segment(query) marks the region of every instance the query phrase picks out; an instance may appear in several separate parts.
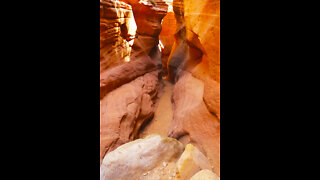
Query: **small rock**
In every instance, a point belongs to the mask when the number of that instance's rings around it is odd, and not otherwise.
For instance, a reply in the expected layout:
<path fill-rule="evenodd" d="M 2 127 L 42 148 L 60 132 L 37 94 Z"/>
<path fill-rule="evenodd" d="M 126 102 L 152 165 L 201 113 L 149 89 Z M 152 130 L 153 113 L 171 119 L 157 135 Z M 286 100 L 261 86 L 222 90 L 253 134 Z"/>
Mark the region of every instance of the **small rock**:
<path fill-rule="evenodd" d="M 166 167 L 167 165 L 167 163 L 165 162 L 163 162 L 163 166 Z"/>
<path fill-rule="evenodd" d="M 147 174 L 148 173 L 144 173 L 143 176 L 146 176 Z"/>

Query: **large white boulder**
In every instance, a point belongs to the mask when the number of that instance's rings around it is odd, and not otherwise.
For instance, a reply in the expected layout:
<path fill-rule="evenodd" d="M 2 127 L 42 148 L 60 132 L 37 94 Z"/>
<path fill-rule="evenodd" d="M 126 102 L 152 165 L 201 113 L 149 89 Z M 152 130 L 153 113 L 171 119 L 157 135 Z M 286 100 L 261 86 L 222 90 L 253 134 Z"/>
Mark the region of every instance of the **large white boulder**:
<path fill-rule="evenodd" d="M 100 180 L 131 180 L 138 179 L 142 176 L 147 172 L 150 171 L 156 167 L 162 166 L 164 162 L 168 163 L 172 162 L 176 162 L 182 153 L 184 149 L 183 144 L 175 139 L 154 134 L 150 135 L 143 139 L 139 139 L 125 144 L 119 147 L 105 156 L 102 163 L 100 167 Z"/>

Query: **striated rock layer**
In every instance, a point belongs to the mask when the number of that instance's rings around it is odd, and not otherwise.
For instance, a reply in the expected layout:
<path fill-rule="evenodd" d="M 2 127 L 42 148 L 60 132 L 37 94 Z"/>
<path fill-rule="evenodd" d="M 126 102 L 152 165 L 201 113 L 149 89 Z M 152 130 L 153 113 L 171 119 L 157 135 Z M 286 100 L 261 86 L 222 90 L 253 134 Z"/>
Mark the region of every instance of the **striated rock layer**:
<path fill-rule="evenodd" d="M 108 68 L 114 66 L 121 64 L 129 60 L 131 49 L 135 35 L 136 31 L 136 27 L 131 6 L 125 3 L 114 0 L 101 0 L 100 3 L 100 72 L 102 72 Z"/>

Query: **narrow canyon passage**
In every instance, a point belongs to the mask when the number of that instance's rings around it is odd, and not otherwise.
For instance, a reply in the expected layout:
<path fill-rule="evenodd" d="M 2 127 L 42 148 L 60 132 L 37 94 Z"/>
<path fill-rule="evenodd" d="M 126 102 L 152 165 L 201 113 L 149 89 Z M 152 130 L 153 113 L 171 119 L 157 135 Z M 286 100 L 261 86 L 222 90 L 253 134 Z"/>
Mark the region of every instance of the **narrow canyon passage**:
<path fill-rule="evenodd" d="M 204 179 L 219 180 L 220 172 L 220 13 L 220 0 L 100 0 L 100 180 L 116 180 L 120 179 L 131 180 L 141 179 L 152 180 L 190 180 Z"/>
<path fill-rule="evenodd" d="M 171 82 L 165 79 L 163 79 L 163 88 L 159 95 L 160 96 L 157 105 L 156 103 L 156 108 L 153 119 L 144 127 L 142 127 L 139 137 L 139 138 L 143 138 L 147 136 L 148 135 L 155 133 L 165 136 L 167 136 L 173 116 L 172 103 L 171 101 L 172 93 L 173 86 Z"/>

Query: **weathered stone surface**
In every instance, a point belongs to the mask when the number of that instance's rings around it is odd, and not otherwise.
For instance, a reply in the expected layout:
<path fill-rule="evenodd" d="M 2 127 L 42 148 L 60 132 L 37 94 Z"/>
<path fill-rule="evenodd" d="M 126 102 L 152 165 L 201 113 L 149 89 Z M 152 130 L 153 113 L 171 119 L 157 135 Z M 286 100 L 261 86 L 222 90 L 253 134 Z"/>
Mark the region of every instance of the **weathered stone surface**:
<path fill-rule="evenodd" d="M 168 136 L 178 139 L 185 144 L 190 143 L 190 142 L 198 148 L 205 155 L 210 158 L 210 163 L 214 166 L 214 170 L 219 176 L 220 172 L 220 124 L 218 118 L 214 115 L 210 113 L 205 104 L 203 100 L 204 87 L 204 83 L 200 80 L 194 77 L 188 72 L 185 71 L 180 73 L 179 79 L 174 86 L 173 93 L 173 120 L 171 126 L 169 130 Z"/>
<path fill-rule="evenodd" d="M 145 73 L 150 72 L 156 70 L 157 67 L 154 61 L 148 56 L 144 56 L 137 58 L 134 60 L 127 63 L 122 64 L 106 70 L 100 74 L 100 99 L 104 97 L 107 93 L 116 88 L 124 84 L 129 82 L 138 77 L 145 74 Z"/>
<path fill-rule="evenodd" d="M 131 47 L 136 33 L 136 27 L 131 6 L 123 2 L 115 0 L 101 0 L 100 3 L 100 72 L 102 72 L 108 68 L 118 65 L 130 60 Z"/>
<path fill-rule="evenodd" d="M 119 147 L 115 150 L 106 155 L 101 165 L 100 170 L 100 180 L 116 180 L 120 179 L 131 180 L 139 179 L 145 176 L 147 177 L 143 179 L 161 179 L 158 172 L 156 178 L 150 173 L 156 173 L 155 171 L 150 171 L 158 167 L 165 168 L 171 161 L 175 162 L 181 154 L 183 150 L 183 145 L 178 141 L 174 139 L 157 135 L 150 135 L 144 139 L 140 139 L 130 142 Z"/>
<path fill-rule="evenodd" d="M 177 168 L 179 176 L 178 177 L 182 179 L 189 179 L 195 174 L 199 171 L 203 169 L 209 169 L 212 167 L 211 166 L 207 158 L 195 147 L 191 144 L 187 144 L 183 153 L 179 159 L 177 163 Z"/>
<path fill-rule="evenodd" d="M 201 61 L 201 62 L 195 65 L 189 64 L 185 69 L 190 72 L 192 73 L 193 77 L 194 77 L 200 80 L 204 83 L 204 88 L 203 99 L 209 111 L 215 115 L 219 120 L 220 122 L 220 83 L 219 83 L 211 78 L 209 74 L 208 65 L 205 61 Z"/>
<path fill-rule="evenodd" d="M 206 170 L 202 170 L 197 173 L 193 176 L 192 177 L 190 180 L 220 180 L 220 179 L 216 174 L 209 170 L 205 169 Z"/>
<path fill-rule="evenodd" d="M 106 153 L 111 151 L 123 144 L 137 138 L 138 132 L 141 126 L 147 119 L 151 118 L 154 112 L 154 105 L 159 83 L 159 71 L 153 71 L 137 78 L 129 83 L 123 85 L 107 94 L 100 102 L 100 161 Z"/>

